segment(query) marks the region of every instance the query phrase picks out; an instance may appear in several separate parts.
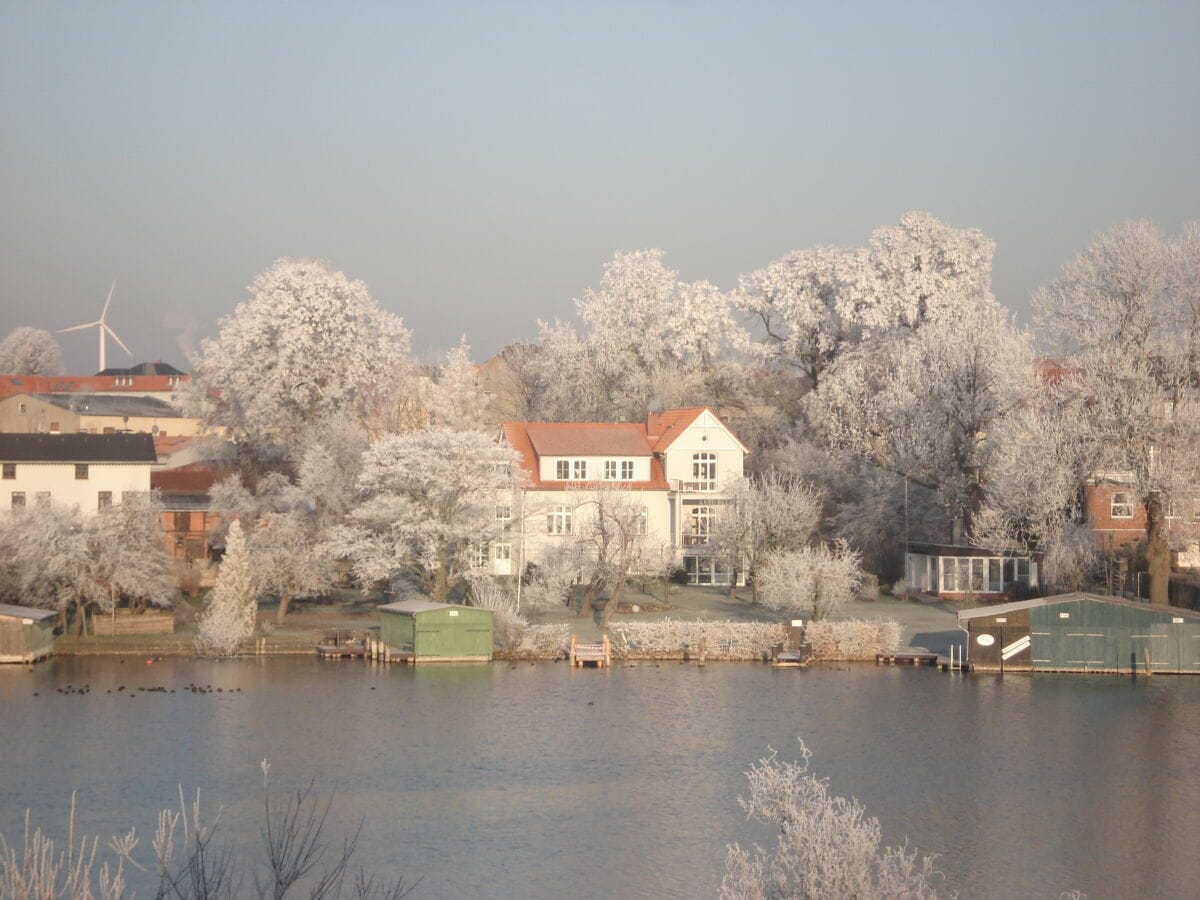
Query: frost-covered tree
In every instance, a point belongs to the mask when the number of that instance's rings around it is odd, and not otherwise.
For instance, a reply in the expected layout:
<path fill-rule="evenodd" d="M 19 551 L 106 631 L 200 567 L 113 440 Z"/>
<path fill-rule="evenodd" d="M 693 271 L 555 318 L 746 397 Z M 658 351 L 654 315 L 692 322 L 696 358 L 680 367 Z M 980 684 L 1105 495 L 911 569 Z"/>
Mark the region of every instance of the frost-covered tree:
<path fill-rule="evenodd" d="M 49 332 L 42 329 L 23 326 L 12 330 L 0 344 L 0 374 L 29 375 L 56 375 L 62 373 L 63 365 L 61 350 L 57 342 Z"/>
<path fill-rule="evenodd" d="M 523 604 L 534 612 L 570 604 L 571 592 L 581 576 L 581 563 L 574 545 L 554 546 L 542 555 L 537 565 L 530 566 L 530 574 L 523 595 Z"/>
<path fill-rule="evenodd" d="M 282 259 L 253 280 L 250 298 L 222 321 L 218 338 L 205 341 L 193 372 L 187 404 L 200 412 L 209 425 L 228 427 L 244 453 L 269 444 L 302 446 L 317 428 L 341 421 L 366 427 L 401 401 L 396 392 L 403 388 L 410 334 L 399 317 L 378 308 L 363 282 L 350 279 L 322 261 Z"/>
<path fill-rule="evenodd" d="M 864 580 L 860 555 L 843 542 L 837 542 L 832 545 L 820 544 L 789 550 L 777 551 L 768 556 L 758 573 L 763 606 L 791 614 L 802 614 L 815 621 L 826 619 L 842 605 L 853 598 Z"/>
<path fill-rule="evenodd" d="M 0 598 L 3 602 L 56 610 L 65 613 L 74 608 L 79 595 L 79 585 L 87 564 L 87 547 L 78 510 L 57 504 L 37 504 L 0 518 Z"/>
<path fill-rule="evenodd" d="M 739 307 L 752 315 L 761 329 L 762 339 L 754 344 L 755 353 L 766 362 L 791 367 L 805 377 L 810 387 L 818 387 L 823 374 L 846 348 L 860 340 L 862 309 L 874 300 L 874 269 L 870 255 L 865 249 L 847 250 L 828 246 L 794 252 L 740 278 Z"/>
<path fill-rule="evenodd" d="M 926 322 L 915 332 L 898 330 L 859 347 L 844 356 L 837 369 L 808 400 L 810 414 L 830 445 L 926 488 L 940 492 L 948 513 L 964 521 L 967 534 L 983 499 L 983 487 L 988 479 L 994 445 L 989 436 L 1004 419 L 1022 407 L 1037 381 L 1029 338 L 1017 331 L 989 297 L 974 305 L 965 305 Z"/>
<path fill-rule="evenodd" d="M 318 594 L 330 586 L 334 575 L 334 564 L 325 541 L 327 532 L 338 523 L 351 502 L 340 493 L 344 485 L 338 483 L 329 458 L 313 461 L 316 451 L 326 452 L 325 445 L 312 445 L 300 468 L 309 475 L 309 484 L 315 490 L 322 489 L 320 504 L 299 485 L 292 484 L 280 473 L 271 473 L 258 481 L 258 494 L 251 494 L 234 475 L 214 485 L 211 495 L 212 509 L 226 522 L 239 521 L 243 532 L 246 554 L 257 573 L 259 591 L 278 596 L 276 622 L 282 624 L 294 599 Z"/>
<path fill-rule="evenodd" d="M 79 583 L 79 605 L 110 613 L 123 598 L 134 608 L 144 608 L 146 604 L 169 608 L 177 598 L 177 587 L 162 528 L 162 505 L 150 492 L 128 492 L 120 503 L 103 509 L 85 521 L 83 532 L 87 554 L 86 561 Z"/>
<path fill-rule="evenodd" d="M 477 548 L 501 536 L 504 524 L 495 517 L 496 499 L 513 490 L 517 455 L 480 432 L 430 428 L 422 431 L 386 436 L 365 451 L 359 484 L 360 504 L 350 513 L 347 524 L 333 531 L 329 547 L 338 557 L 350 560 L 357 576 L 368 583 L 384 579 L 401 569 L 411 569 L 436 600 L 444 602 L 472 567 L 470 561 Z"/>
<path fill-rule="evenodd" d="M 932 900 L 937 896 L 933 884 L 941 876 L 934 868 L 935 859 L 905 848 L 883 846 L 880 823 L 858 801 L 833 795 L 826 780 L 817 778 L 810 770 L 811 753 L 801 739 L 799 761 L 781 762 L 773 750 L 748 771 L 749 797 L 738 801 L 748 818 L 780 829 L 774 846 L 745 850 L 736 844 L 729 845 L 720 896 L 724 900 L 762 900 L 786 898 L 817 900 L 904 898 L 911 900 Z"/>
<path fill-rule="evenodd" d="M 709 536 L 714 551 L 735 574 L 744 570 L 749 577 L 755 603 L 763 600 L 758 575 L 767 558 L 778 551 L 797 550 L 807 545 L 817 531 L 821 510 L 821 494 L 798 479 L 769 470 L 761 476 L 734 487 L 727 503 L 720 506 Z M 736 577 L 731 579 L 730 596 L 736 596 Z"/>
<path fill-rule="evenodd" d="M 207 607 L 200 619 L 196 643 L 197 649 L 204 654 L 221 656 L 234 654 L 244 647 L 254 634 L 259 589 L 258 570 L 248 553 L 240 522 L 235 520 L 229 527 L 226 539 L 226 552 Z"/>
<path fill-rule="evenodd" d="M 584 330 L 562 323 L 542 324 L 540 362 L 545 367 L 544 416 L 551 419 L 597 421 L 640 419 L 653 408 L 713 402 L 719 398 L 731 378 L 727 354 L 732 345 L 741 343 L 741 332 L 733 318 L 729 296 L 708 282 L 684 282 L 664 264 L 662 250 L 618 253 L 606 267 L 599 290 L 589 289 L 575 304 Z"/>
<path fill-rule="evenodd" d="M 620 602 L 631 575 L 636 574 L 643 560 L 650 562 L 653 557 L 647 552 L 647 509 L 634 492 L 598 486 L 595 490 L 585 491 L 572 495 L 576 521 L 575 540 L 585 587 L 578 616 L 591 616 L 594 602 L 603 592 L 609 596 L 601 613 L 600 627 L 607 627 Z"/>
<path fill-rule="evenodd" d="M 471 350 L 464 337 L 457 346 L 448 352 L 444 363 L 432 388 L 430 400 L 430 416 L 433 425 L 460 430 L 488 430 L 485 415 L 490 399 L 480 390 L 475 366 L 471 360 Z"/>
<path fill-rule="evenodd" d="M 1078 389 L 1084 437 L 1103 468 L 1125 482 L 1147 513 L 1146 557 L 1151 577 L 1151 603 L 1168 603 L 1172 506 L 1184 507 L 1200 478 L 1200 376 L 1196 351 L 1200 337 L 1195 285 L 1200 281 L 1200 253 L 1196 249 L 1195 224 L 1177 241 L 1170 240 L 1148 221 L 1125 222 L 1098 236 L 1086 250 L 1065 266 L 1060 277 L 1034 296 L 1038 323 L 1059 348 L 1073 352 L 1064 382 Z"/>

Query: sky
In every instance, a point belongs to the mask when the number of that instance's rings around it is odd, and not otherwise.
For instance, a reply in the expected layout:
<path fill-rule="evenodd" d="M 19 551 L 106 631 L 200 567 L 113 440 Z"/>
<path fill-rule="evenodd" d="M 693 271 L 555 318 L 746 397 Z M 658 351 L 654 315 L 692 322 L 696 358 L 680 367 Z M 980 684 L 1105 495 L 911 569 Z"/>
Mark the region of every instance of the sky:
<path fill-rule="evenodd" d="M 320 258 L 367 284 L 376 302 L 406 319 L 417 356 L 429 360 L 465 335 L 478 359 L 537 333 L 537 320 L 574 317 L 572 299 L 597 282 L 615 251 L 660 247 L 683 278 L 734 288 L 739 275 L 803 246 L 865 244 L 872 230 L 915 208 L 931 211 L 950 225 L 980 228 L 997 243 L 992 287 L 999 300 L 1027 322 L 1030 295 L 1100 231 L 1124 218 L 1147 217 L 1171 233 L 1200 215 L 1200 3 L 409 3 L 0 2 L 0 336 L 22 324 L 53 330 L 97 319 L 111 283 L 117 281 L 108 320 L 139 361 L 162 359 L 187 369 L 187 356 L 243 300 L 254 275 L 282 256 Z M 96 341 L 91 332 L 59 335 L 70 373 L 95 371 Z M 109 365 L 133 362 L 110 343 Z"/>

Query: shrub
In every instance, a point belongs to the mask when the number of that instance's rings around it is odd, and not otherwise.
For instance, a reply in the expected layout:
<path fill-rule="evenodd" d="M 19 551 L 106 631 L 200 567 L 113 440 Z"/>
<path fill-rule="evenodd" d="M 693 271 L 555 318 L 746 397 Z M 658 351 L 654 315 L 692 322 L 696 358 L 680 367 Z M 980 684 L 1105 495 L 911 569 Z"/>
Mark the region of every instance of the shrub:
<path fill-rule="evenodd" d="M 893 652 L 900 644 L 900 625 L 893 620 L 860 620 L 810 622 L 806 630 L 806 636 L 812 647 L 813 658 L 823 660 L 872 660 L 877 653 Z"/>
<path fill-rule="evenodd" d="M 731 659 L 758 659 L 771 652 L 784 639 L 781 624 L 770 622 L 697 621 L 682 621 L 665 618 L 657 621 L 616 623 L 609 627 L 613 654 L 619 658 L 634 658 L 638 657 L 681 654 L 685 651 L 697 653 L 703 637 L 708 655 Z"/>

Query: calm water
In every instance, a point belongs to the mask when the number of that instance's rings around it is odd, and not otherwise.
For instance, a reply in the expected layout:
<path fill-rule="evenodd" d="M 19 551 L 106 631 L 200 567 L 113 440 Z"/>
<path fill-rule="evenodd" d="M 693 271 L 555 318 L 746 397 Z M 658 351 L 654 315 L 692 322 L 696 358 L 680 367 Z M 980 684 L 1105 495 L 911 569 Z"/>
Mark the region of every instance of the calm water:
<path fill-rule="evenodd" d="M 674 663 L 585 672 L 553 664 L 386 669 L 301 658 L 216 663 L 63 658 L 33 668 L 0 666 L 0 832 L 19 839 L 23 809 L 33 806 L 36 820 L 60 831 L 75 787 L 84 827 L 106 834 L 136 825 L 147 851 L 157 809 L 172 802 L 178 784 L 201 790 L 207 806 L 224 805 L 231 838 L 256 836 L 263 757 L 277 789 L 299 787 L 313 777 L 337 792 L 332 818 L 338 830 L 366 820 L 357 860 L 370 871 L 422 879 L 418 897 L 557 897 L 567 883 L 585 884 L 584 897 L 696 897 L 716 893 L 727 842 L 771 839 L 745 821 L 734 799 L 744 788 L 743 770 L 770 745 L 790 755 L 800 734 L 814 752 L 814 768 L 882 820 L 886 839 L 940 854 L 947 885 L 966 897 L 1055 897 L 1061 889 L 1080 888 L 1093 897 L 1192 897 L 1200 884 L 1200 678 L 951 676 L 924 669 L 863 668 L 776 672 L 755 664 L 714 664 L 703 670 Z M 242 691 L 197 695 L 181 690 L 191 682 Z M 66 685 L 91 684 L 88 696 L 57 694 Z M 138 686 L 175 688 L 176 694 L 139 693 Z"/>

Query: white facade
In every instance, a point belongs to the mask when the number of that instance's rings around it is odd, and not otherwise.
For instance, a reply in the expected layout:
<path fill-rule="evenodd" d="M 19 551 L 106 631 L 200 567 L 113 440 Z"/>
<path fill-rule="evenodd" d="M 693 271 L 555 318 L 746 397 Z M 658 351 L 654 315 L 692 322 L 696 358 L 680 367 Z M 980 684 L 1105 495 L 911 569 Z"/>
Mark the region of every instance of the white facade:
<path fill-rule="evenodd" d="M 0 512 L 44 502 L 77 506 L 83 514 L 94 514 L 101 506 L 119 504 L 126 492 L 149 492 L 152 463 L 112 463 L 16 462 L 4 464 L 4 476 L 0 481 Z"/>
<path fill-rule="evenodd" d="M 733 573 L 713 562 L 708 531 L 720 505 L 729 501 L 728 490 L 743 480 L 746 448 L 709 409 L 673 410 L 649 418 L 645 426 L 577 424 L 509 423 L 504 426 L 505 440 L 520 453 L 529 484 L 509 504 L 508 540 L 493 543 L 489 556 L 493 573 L 515 574 L 531 563 L 536 565 L 556 548 L 569 546 L 590 530 L 601 503 L 616 505 L 639 521 L 638 549 L 647 559 L 684 569 L 692 583 L 727 584 Z M 614 446 L 612 452 L 605 452 L 606 440 Z"/>

